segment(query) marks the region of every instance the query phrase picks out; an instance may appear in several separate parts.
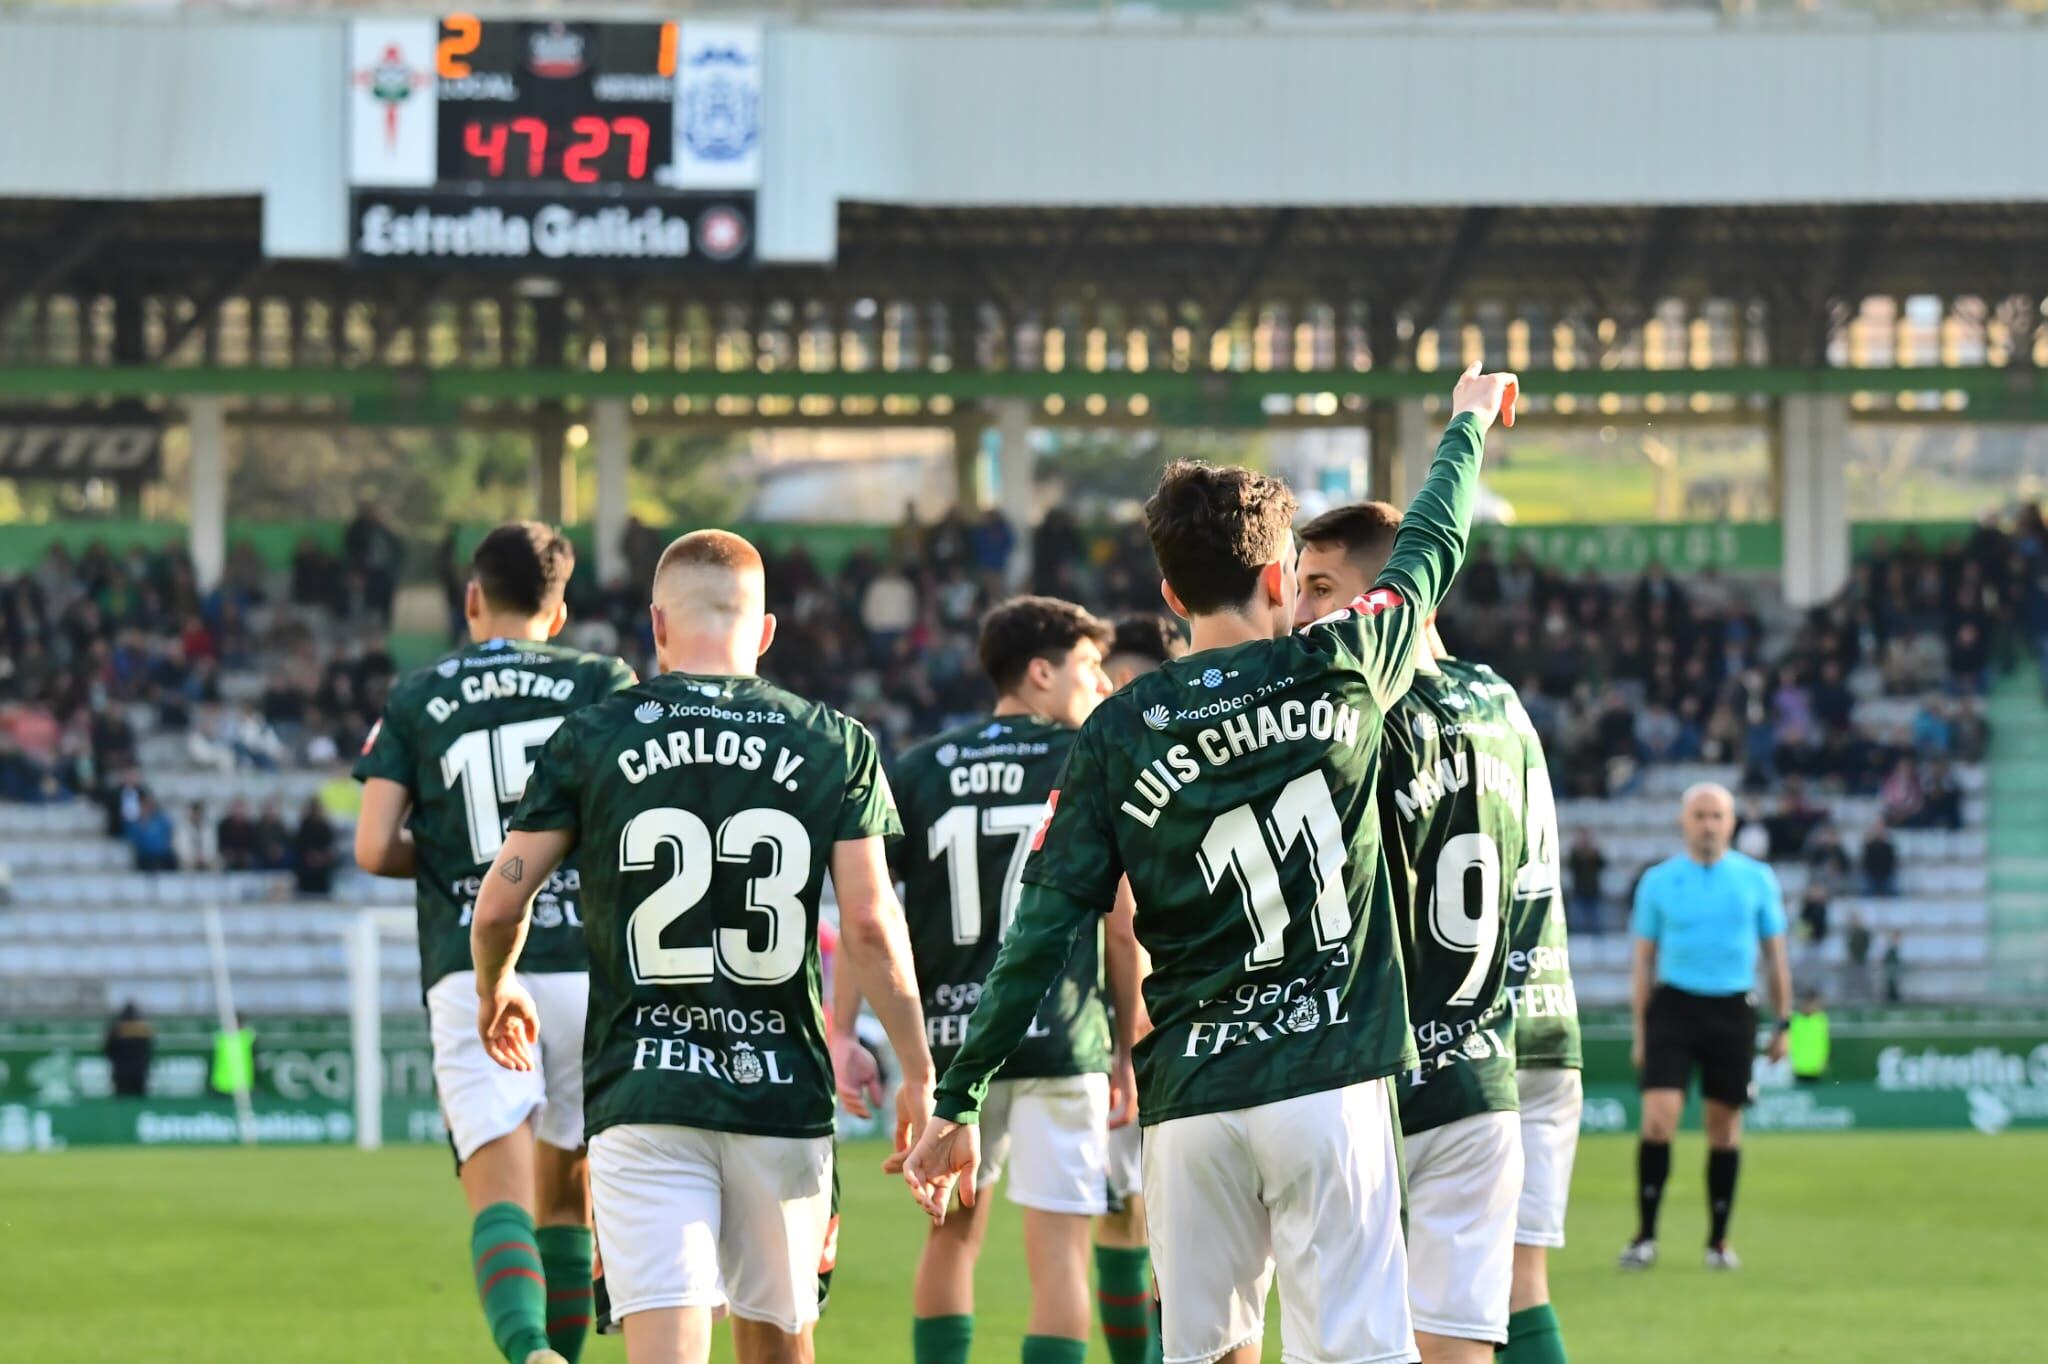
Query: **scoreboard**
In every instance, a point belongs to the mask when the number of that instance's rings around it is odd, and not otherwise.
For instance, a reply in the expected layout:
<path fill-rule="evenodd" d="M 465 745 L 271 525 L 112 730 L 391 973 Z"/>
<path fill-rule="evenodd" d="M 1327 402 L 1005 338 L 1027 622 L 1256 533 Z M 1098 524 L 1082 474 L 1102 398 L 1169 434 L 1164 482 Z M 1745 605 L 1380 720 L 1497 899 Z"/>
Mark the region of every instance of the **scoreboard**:
<path fill-rule="evenodd" d="M 637 265 L 648 268 L 733 268 L 752 260 L 753 193 L 760 180 L 761 32 L 755 25 L 720 21 L 612 22 L 480 18 L 459 12 L 436 19 L 362 18 L 351 23 L 347 82 L 352 255 L 361 263 L 498 265 L 524 270 Z"/>

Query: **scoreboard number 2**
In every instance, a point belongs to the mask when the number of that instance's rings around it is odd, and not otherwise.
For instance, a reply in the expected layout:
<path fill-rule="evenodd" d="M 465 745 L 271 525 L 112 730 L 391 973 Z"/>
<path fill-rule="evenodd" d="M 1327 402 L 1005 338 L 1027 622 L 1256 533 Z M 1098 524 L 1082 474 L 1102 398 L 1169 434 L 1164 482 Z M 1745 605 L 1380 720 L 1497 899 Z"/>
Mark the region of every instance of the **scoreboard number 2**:
<path fill-rule="evenodd" d="M 437 45 L 436 68 L 440 78 L 450 80 L 464 79 L 472 75 L 472 67 L 465 58 L 476 50 L 481 40 L 482 24 L 476 16 L 466 13 L 454 13 L 443 19 L 444 34 Z"/>

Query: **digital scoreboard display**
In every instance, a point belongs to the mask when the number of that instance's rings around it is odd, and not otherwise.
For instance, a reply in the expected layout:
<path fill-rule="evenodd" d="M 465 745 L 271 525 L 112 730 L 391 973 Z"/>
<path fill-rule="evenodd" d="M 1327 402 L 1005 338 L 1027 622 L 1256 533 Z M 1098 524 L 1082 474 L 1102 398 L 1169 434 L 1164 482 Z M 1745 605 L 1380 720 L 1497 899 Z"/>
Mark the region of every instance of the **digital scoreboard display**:
<path fill-rule="evenodd" d="M 753 194 L 760 180 L 761 30 L 754 24 L 713 20 L 619 22 L 481 18 L 458 12 L 436 19 L 368 17 L 351 22 L 347 96 L 353 256 L 367 262 L 555 263 L 657 260 L 704 267 L 751 259 Z"/>
<path fill-rule="evenodd" d="M 677 23 L 484 22 L 465 15 L 443 19 L 435 55 L 440 112 L 436 160 L 438 181 L 569 187 L 660 186 L 666 181 L 674 152 L 674 100 L 678 37 Z"/>

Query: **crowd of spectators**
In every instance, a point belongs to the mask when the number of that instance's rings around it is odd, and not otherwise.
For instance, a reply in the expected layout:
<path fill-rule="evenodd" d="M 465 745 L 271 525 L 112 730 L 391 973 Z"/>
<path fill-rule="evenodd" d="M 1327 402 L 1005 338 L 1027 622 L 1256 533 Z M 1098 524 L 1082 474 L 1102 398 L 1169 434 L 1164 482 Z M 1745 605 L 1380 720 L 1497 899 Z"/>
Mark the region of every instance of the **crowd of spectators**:
<path fill-rule="evenodd" d="M 1766 620 L 1745 587 L 1710 570 L 1679 578 L 1655 562 L 1631 579 L 1564 570 L 1479 544 L 1442 615 L 1449 645 L 1514 680 L 1548 749 L 1560 796 L 1626 795 L 1646 765 L 1682 760 L 1735 764 L 1743 774 L 1740 846 L 1811 871 L 1797 915 L 1811 941 L 1825 941 L 1833 896 L 1893 894 L 1899 878 L 1895 828 L 1959 828 L 1963 804 L 1953 765 L 1982 760 L 1990 739 L 1980 703 L 1992 674 L 2032 651 L 2048 662 L 2048 530 L 2032 507 L 2007 531 L 1989 518 L 1965 539 L 1935 551 L 1908 534 L 1861 557 L 1843 593 L 1767 638 Z M 337 764 L 361 743 L 395 674 L 382 642 L 405 546 L 374 506 L 364 506 L 333 551 L 310 538 L 274 573 L 244 544 L 232 550 L 223 583 L 202 595 L 183 549 L 53 551 L 34 569 L 0 585 L 0 799 L 98 795 L 141 868 L 210 867 L 293 872 L 307 893 L 320 893 L 334 877 L 336 830 L 325 811 L 233 808 L 210 825 L 203 810 L 166 811 L 135 776 L 138 732 L 178 735 L 192 764 L 228 772 Z M 768 588 L 781 631 L 764 673 L 868 721 L 891 751 L 982 710 L 989 698 L 974 655 L 978 617 L 1004 593 L 1019 531 L 998 512 L 952 513 L 928 522 L 909 511 L 887 539 L 827 568 L 799 538 L 769 553 Z M 1032 590 L 1079 600 L 1103 614 L 1158 609 L 1156 571 L 1140 525 L 1086 528 L 1057 507 L 1030 530 Z M 635 521 L 627 533 L 628 582 L 606 589 L 588 568 L 571 580 L 574 637 L 652 667 L 643 589 L 666 535 Z M 1594 932 L 1618 922 L 1607 849 L 1582 828 L 1567 851 L 1568 906 L 1576 924 Z M 1881 816 L 1848 836 L 1825 815 L 1836 794 L 1875 797 Z M 1859 699 L 1898 696 L 1909 720 L 1875 726 L 1856 720 Z M 451 538 L 443 566 L 455 629 L 463 574 Z M 260 687 L 224 693 L 222 678 L 260 665 Z"/>

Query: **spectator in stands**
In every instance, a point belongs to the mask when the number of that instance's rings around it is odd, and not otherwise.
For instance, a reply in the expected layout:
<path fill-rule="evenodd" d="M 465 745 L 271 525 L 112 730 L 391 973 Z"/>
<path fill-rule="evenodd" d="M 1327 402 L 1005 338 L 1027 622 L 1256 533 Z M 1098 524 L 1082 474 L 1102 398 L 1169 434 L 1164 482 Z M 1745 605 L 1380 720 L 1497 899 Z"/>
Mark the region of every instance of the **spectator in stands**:
<path fill-rule="evenodd" d="M 191 871 L 215 869 L 219 864 L 219 853 L 215 830 L 202 803 L 195 801 L 188 806 L 186 819 L 178 824 L 174 840 L 174 849 L 179 868 Z"/>
<path fill-rule="evenodd" d="M 1882 960 L 1884 975 L 1884 998 L 1887 1003 L 1896 1004 L 1902 1002 L 1903 992 L 1903 936 L 1901 931 L 1894 929 L 1888 934 Z"/>
<path fill-rule="evenodd" d="M 259 832 L 257 822 L 250 816 L 247 801 L 238 797 L 232 800 L 217 825 L 215 835 L 215 850 L 222 868 L 231 871 L 253 870 L 257 867 L 259 856 Z"/>
<path fill-rule="evenodd" d="M 1769 833 L 1769 855 L 1772 860 L 1789 860 L 1803 854 L 1814 831 L 1826 819 L 1826 809 L 1809 799 L 1805 782 L 1798 777 L 1787 777 L 1776 813 L 1766 821 Z"/>
<path fill-rule="evenodd" d="M 1951 754 L 1959 760 L 1969 764 L 1984 761 L 1989 745 L 1989 728 L 1983 717 L 1981 709 L 1974 699 L 1965 698 L 1957 703 L 1953 712 Z"/>
<path fill-rule="evenodd" d="M 106 813 L 107 831 L 110 836 L 122 837 L 130 825 L 139 817 L 148 794 L 139 772 L 131 767 L 121 772 L 102 792 L 101 803 Z"/>
<path fill-rule="evenodd" d="M 1602 880 L 1609 861 L 1586 826 L 1580 825 L 1576 831 L 1568 857 L 1569 889 L 1567 904 L 1572 928 L 1597 933 L 1604 931 L 1604 894 Z"/>
<path fill-rule="evenodd" d="M 265 871 L 278 871 L 289 870 L 291 863 L 292 835 L 284 823 L 279 803 L 273 799 L 265 803 L 256 827 L 256 850 L 255 869 Z"/>
<path fill-rule="evenodd" d="M 1831 893 L 1836 893 L 1848 884 L 1851 862 L 1833 822 L 1824 819 L 1809 836 L 1805 850 L 1810 882 L 1819 883 Z"/>
<path fill-rule="evenodd" d="M 148 1080 L 155 1047 L 154 1026 L 142 1016 L 138 1004 L 131 1000 L 125 1002 L 109 1026 L 103 1045 L 103 1056 L 109 1061 L 113 1094 L 123 1098 L 143 1098 L 147 1096 Z"/>
<path fill-rule="evenodd" d="M 1898 853 L 1884 818 L 1874 820 L 1865 836 L 1859 853 L 1865 894 L 1876 897 L 1895 896 L 1898 865 Z"/>
<path fill-rule="evenodd" d="M 919 616 L 917 588 L 900 563 L 891 563 L 869 582 L 861 598 L 860 617 L 875 656 L 885 659 L 894 653 L 897 641 L 917 623 Z"/>
<path fill-rule="evenodd" d="M 1768 861 L 1771 850 L 1771 835 L 1759 800 L 1753 796 L 1745 798 L 1733 843 L 1736 850 L 1756 860 Z"/>
<path fill-rule="evenodd" d="M 1914 750 L 1923 757 L 1946 755 L 1954 750 L 1954 731 L 1947 703 L 1940 697 L 1930 696 L 1923 699 L 1914 714 L 1911 733 Z"/>
<path fill-rule="evenodd" d="M 175 849 L 176 832 L 173 820 L 152 796 L 145 794 L 140 799 L 135 817 L 125 825 L 124 836 L 133 850 L 135 870 L 145 872 L 176 871 L 179 865 Z"/>
<path fill-rule="evenodd" d="M 1829 930 L 1831 901 L 1828 886 L 1818 881 L 1809 881 L 1802 893 L 1799 910 L 1800 936 L 1807 958 L 1809 975 L 1815 971 Z"/>
<path fill-rule="evenodd" d="M 307 801 L 293 839 L 292 860 L 298 892 L 303 895 L 323 897 L 331 894 L 337 861 L 335 829 L 319 799 L 315 797 Z"/>
<path fill-rule="evenodd" d="M 1851 910 L 1845 934 L 1845 993 L 1849 998 L 1868 999 L 1871 993 L 1869 967 L 1874 938 L 1868 923 L 1859 911 Z"/>
<path fill-rule="evenodd" d="M 1916 827 L 1956 830 L 1962 828 L 1963 810 L 1962 792 L 1953 777 L 1949 759 L 1941 758 L 1933 762 L 1921 784 L 1922 802 Z"/>
<path fill-rule="evenodd" d="M 1893 828 L 1912 827 L 1920 815 L 1924 802 L 1924 796 L 1916 764 L 1910 756 L 1901 756 L 1879 790 L 1878 796 L 1885 821 Z"/>
<path fill-rule="evenodd" d="M 389 524 L 375 499 L 366 497 L 360 502 L 357 514 L 343 533 L 344 559 L 351 569 L 361 574 L 363 603 L 382 622 L 388 622 L 393 597 L 403 565 L 405 544 Z"/>

